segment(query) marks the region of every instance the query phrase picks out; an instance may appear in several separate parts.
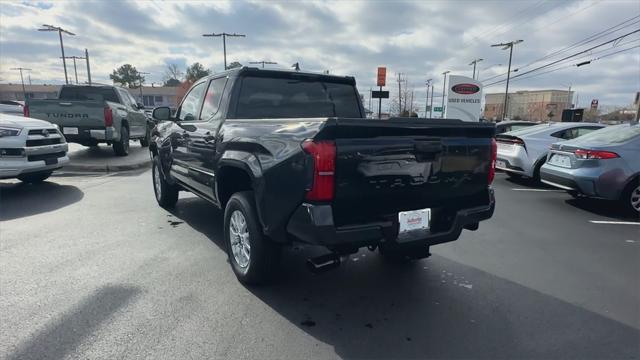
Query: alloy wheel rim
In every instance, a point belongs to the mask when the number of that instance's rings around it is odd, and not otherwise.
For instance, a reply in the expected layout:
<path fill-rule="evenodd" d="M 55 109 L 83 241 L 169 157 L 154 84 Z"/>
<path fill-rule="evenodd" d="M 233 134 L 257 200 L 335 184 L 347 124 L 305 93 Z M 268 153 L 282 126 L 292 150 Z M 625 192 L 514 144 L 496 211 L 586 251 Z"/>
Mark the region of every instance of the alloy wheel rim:
<path fill-rule="evenodd" d="M 229 229 L 231 248 L 234 259 L 238 266 L 244 269 L 244 268 L 248 267 L 250 260 L 250 244 L 249 240 L 250 238 L 246 220 L 242 212 L 236 209 L 231 216 L 229 224 Z"/>
<path fill-rule="evenodd" d="M 636 211 L 640 211 L 640 186 L 637 186 L 633 191 L 632 189 L 630 200 L 632 206 Z"/>
<path fill-rule="evenodd" d="M 154 172 L 153 170 L 154 176 L 154 186 L 157 200 L 160 200 L 162 191 L 161 184 L 160 173 L 158 168 L 157 165 L 154 165 Z"/>

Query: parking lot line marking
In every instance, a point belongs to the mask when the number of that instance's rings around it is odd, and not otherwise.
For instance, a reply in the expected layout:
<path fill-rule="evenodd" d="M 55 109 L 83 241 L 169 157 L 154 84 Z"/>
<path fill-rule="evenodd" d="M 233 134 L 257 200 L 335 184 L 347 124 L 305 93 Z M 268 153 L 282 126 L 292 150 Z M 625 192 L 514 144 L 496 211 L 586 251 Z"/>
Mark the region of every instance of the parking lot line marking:
<path fill-rule="evenodd" d="M 593 220 L 589 220 L 589 222 L 596 224 L 605 224 L 624 225 L 639 225 L 640 227 L 640 222 L 636 222 L 620 221 L 603 221 Z"/>
<path fill-rule="evenodd" d="M 565 190 L 551 189 L 538 189 L 520 188 L 512 188 L 513 191 L 522 191 L 541 192 L 565 192 Z"/>

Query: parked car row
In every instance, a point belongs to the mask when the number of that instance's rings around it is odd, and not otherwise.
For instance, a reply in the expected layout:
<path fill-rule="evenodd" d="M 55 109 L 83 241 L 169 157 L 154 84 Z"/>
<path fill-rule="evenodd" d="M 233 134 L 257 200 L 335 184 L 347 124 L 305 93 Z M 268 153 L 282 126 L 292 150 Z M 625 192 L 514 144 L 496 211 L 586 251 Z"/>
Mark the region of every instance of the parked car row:
<path fill-rule="evenodd" d="M 584 196 L 614 200 L 619 200 L 624 207 L 631 212 L 640 213 L 640 124 L 621 124 L 599 130 L 573 140 L 552 144 L 545 163 L 540 170 L 540 176 L 542 182 L 568 191 L 573 197 Z"/>
<path fill-rule="evenodd" d="M 542 124 L 497 135 L 496 136 L 498 147 L 496 168 L 506 172 L 509 177 L 526 177 L 566 190 L 574 197 L 585 196 L 620 201 L 621 205 L 633 213 L 640 213 L 640 124 L 624 124 L 606 127 L 606 125 L 591 123 L 571 123 L 567 122 Z"/>

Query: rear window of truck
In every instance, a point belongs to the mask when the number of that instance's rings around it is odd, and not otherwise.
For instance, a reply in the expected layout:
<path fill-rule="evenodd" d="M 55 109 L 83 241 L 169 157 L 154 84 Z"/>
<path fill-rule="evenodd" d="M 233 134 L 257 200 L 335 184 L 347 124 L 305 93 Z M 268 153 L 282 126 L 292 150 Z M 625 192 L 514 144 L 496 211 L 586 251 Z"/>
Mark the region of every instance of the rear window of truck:
<path fill-rule="evenodd" d="M 76 87 L 63 87 L 60 92 L 59 100 L 81 101 L 85 100 L 102 101 L 107 101 L 116 103 L 120 103 L 120 102 L 113 88 L 104 88 L 85 86 L 80 86 Z"/>
<path fill-rule="evenodd" d="M 361 118 L 358 96 L 354 86 L 350 84 L 326 81 L 322 81 L 318 79 L 254 77 L 248 76 L 242 79 L 235 117 L 240 119 L 263 118 L 301 118 L 324 117 L 340 117 Z"/>

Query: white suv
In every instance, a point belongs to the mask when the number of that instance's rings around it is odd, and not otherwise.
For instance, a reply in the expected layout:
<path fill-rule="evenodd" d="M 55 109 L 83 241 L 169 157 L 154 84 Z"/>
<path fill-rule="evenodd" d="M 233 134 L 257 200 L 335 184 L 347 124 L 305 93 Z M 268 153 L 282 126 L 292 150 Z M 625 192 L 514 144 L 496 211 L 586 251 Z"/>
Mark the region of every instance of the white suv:
<path fill-rule="evenodd" d="M 0 114 L 0 179 L 17 178 L 24 182 L 33 183 L 42 182 L 50 176 L 53 171 L 60 168 L 70 160 L 67 155 L 68 147 L 67 142 L 56 126 L 46 121 L 4 114 Z"/>

